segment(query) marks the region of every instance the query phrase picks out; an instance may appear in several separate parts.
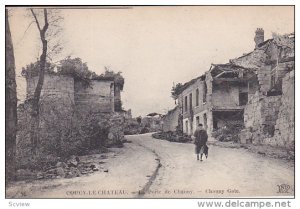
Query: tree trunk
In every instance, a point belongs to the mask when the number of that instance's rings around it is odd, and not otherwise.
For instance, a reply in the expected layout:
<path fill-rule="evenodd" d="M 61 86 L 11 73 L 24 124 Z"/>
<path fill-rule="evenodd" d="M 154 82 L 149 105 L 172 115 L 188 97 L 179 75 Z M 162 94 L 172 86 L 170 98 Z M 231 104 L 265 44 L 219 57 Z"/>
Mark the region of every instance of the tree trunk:
<path fill-rule="evenodd" d="M 5 77 L 5 113 L 6 117 L 5 118 L 5 143 L 6 157 L 5 161 L 6 169 L 6 177 L 5 179 L 7 183 L 10 180 L 15 180 L 15 165 L 16 143 L 17 119 L 17 95 L 16 91 L 15 68 L 15 62 L 14 53 L 8 18 L 8 11 L 6 8 L 5 13 L 5 19 L 6 23 L 5 32 L 6 37 L 5 48 L 5 60 L 6 64 L 5 71 L 6 76 Z"/>
<path fill-rule="evenodd" d="M 32 154 L 36 154 L 37 149 L 38 145 L 39 118 L 39 102 L 43 85 L 44 81 L 44 77 L 46 64 L 47 51 L 47 47 L 46 32 L 49 26 L 48 21 L 47 9 L 44 9 L 44 21 L 45 23 L 43 28 L 40 27 L 40 24 L 33 10 L 31 8 L 31 12 L 35 20 L 38 29 L 40 34 L 40 38 L 42 43 L 42 53 L 40 57 L 39 64 L 39 77 L 37 85 L 34 94 L 32 102 L 32 110 L 31 117 L 32 115 L 31 126 L 31 132 Z"/>

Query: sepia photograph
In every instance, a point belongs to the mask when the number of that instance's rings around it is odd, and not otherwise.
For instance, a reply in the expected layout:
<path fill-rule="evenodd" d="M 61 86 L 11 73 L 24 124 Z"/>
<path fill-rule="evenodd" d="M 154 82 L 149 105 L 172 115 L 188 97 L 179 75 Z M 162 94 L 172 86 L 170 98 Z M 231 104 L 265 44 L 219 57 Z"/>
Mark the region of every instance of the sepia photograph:
<path fill-rule="evenodd" d="M 11 6 L 5 5 L 5 199 L 174 199 L 211 198 L 295 198 L 295 6 L 125 6 Z"/>

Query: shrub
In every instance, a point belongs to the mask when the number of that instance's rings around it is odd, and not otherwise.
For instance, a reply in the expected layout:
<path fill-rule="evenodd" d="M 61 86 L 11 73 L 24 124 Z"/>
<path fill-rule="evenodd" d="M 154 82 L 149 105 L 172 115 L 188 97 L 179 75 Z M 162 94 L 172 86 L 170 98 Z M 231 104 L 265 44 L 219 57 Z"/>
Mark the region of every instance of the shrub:
<path fill-rule="evenodd" d="M 55 164 L 59 159 L 62 160 L 66 159 L 72 155 L 82 155 L 87 154 L 94 149 L 103 150 L 103 147 L 107 147 L 116 144 L 120 147 L 124 136 L 122 126 L 123 121 L 121 117 L 117 115 L 108 114 L 90 111 L 87 111 L 83 113 L 76 112 L 73 104 L 65 100 L 59 99 L 54 100 L 53 98 L 48 100 L 43 97 L 40 107 L 38 136 L 39 140 L 36 154 L 32 156 L 31 149 L 32 145 L 30 138 L 31 119 L 29 105 L 25 104 L 19 106 L 18 113 L 19 120 L 18 121 L 17 144 L 17 160 L 19 168 L 27 168 L 40 170 L 52 164 Z"/>
<path fill-rule="evenodd" d="M 139 132 L 142 134 L 151 132 L 149 131 L 151 130 L 147 127 L 143 127 L 141 131 Z"/>

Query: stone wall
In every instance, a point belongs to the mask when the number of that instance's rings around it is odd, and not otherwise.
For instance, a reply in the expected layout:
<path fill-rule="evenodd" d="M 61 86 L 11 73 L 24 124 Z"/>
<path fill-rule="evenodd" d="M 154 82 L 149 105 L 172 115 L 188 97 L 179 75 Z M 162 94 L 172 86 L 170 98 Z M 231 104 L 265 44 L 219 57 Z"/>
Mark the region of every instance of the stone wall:
<path fill-rule="evenodd" d="M 294 94 L 295 86 L 294 84 L 295 80 L 294 71 L 290 71 L 292 72 L 287 73 L 283 79 L 282 82 L 282 90 L 283 92 L 281 100 L 282 105 L 281 105 L 275 127 L 275 134 L 273 138 L 271 139 L 267 139 L 269 143 L 271 143 L 275 145 L 282 146 L 289 148 L 294 148 L 295 138 L 295 133 L 294 135 L 295 127 L 295 105 L 294 107 L 295 101 Z"/>
<path fill-rule="evenodd" d="M 270 81 L 270 74 L 271 66 L 262 67 L 258 73 L 258 78 L 260 86 L 260 91 L 257 91 L 251 98 L 245 108 L 244 120 L 246 129 L 241 132 L 240 138 L 243 143 L 250 142 L 261 144 L 265 144 L 293 149 L 295 140 L 294 129 L 294 70 L 287 72 L 294 68 L 294 61 L 280 63 L 272 69 L 276 70 L 276 80 L 282 79 L 282 95 L 274 96 L 266 96 L 264 92 L 268 91 L 272 87 Z"/>
<path fill-rule="evenodd" d="M 96 112 L 98 111 L 100 112 L 109 113 L 114 111 L 114 92 L 113 81 L 103 80 L 91 80 L 89 84 L 81 81 L 74 81 L 74 78 L 70 76 L 60 75 L 53 75 L 45 74 L 44 82 L 41 94 L 41 101 L 56 101 L 65 105 L 69 106 L 75 104 L 78 111 L 84 111 L 88 107 Z M 33 96 L 38 80 L 38 76 L 30 78 L 27 78 L 27 99 Z"/>
<path fill-rule="evenodd" d="M 180 112 L 179 113 L 179 108 L 177 105 L 176 107 L 168 112 L 167 115 L 164 116 L 163 121 L 163 131 L 165 132 L 172 131 L 176 131 L 176 129 L 178 125 L 178 121 Z"/>
<path fill-rule="evenodd" d="M 63 138 L 61 135 L 66 136 L 70 133 L 64 133 L 68 130 L 75 127 L 82 129 L 81 132 L 88 136 L 91 143 L 98 144 L 104 142 L 109 145 L 119 143 L 123 138 L 124 134 L 124 130 L 123 126 L 124 122 L 124 114 L 114 112 L 114 81 L 108 80 L 90 80 L 90 82 L 74 81 L 74 78 L 70 76 L 60 75 L 52 75 L 46 74 L 45 77 L 41 95 L 40 106 L 40 136 L 42 144 L 48 143 L 46 147 L 54 146 L 56 142 Z M 27 78 L 27 97 L 29 98 L 33 96 L 36 85 L 39 77 Z M 91 132 L 96 138 L 90 137 Z M 26 121 L 26 115 L 22 121 Z"/>
<path fill-rule="evenodd" d="M 261 93 L 262 92 L 266 92 L 270 90 L 271 86 L 271 67 L 270 65 L 268 66 L 264 66 L 260 68 L 257 72 L 257 76 L 260 88 Z"/>
<path fill-rule="evenodd" d="M 74 104 L 74 81 L 73 77 L 60 75 L 61 76 L 45 74 L 43 86 L 41 93 L 41 96 L 42 100 L 50 100 L 52 101 L 57 100 L 57 101 L 65 103 L 65 105 L 69 105 Z M 36 76 L 37 77 L 27 78 L 27 98 L 31 98 L 33 95 L 38 81 L 38 77 Z"/>
<path fill-rule="evenodd" d="M 108 145 L 118 145 L 124 138 L 124 126 L 125 120 L 124 116 L 120 113 L 117 113 L 117 112 L 111 115 L 109 122 L 109 131 L 108 136 L 109 142 L 108 140 Z"/>
<path fill-rule="evenodd" d="M 113 81 L 104 81 L 92 80 L 88 86 L 84 83 L 80 81 L 76 81 L 74 86 L 75 92 L 74 100 L 75 98 L 76 109 L 81 112 L 83 112 L 87 111 L 87 108 L 95 112 L 102 112 L 106 113 L 113 112 L 114 110 L 114 92 Z"/>
<path fill-rule="evenodd" d="M 273 125 L 275 125 L 275 123 L 281 102 L 281 96 L 267 96 L 263 95 L 261 92 L 256 92 L 251 98 L 245 108 L 244 115 L 245 128 L 255 127 L 268 124 Z"/>
<path fill-rule="evenodd" d="M 244 116 L 245 130 L 242 131 L 241 136 L 241 142 L 251 142 L 255 144 L 263 144 L 267 143 L 264 139 L 274 136 L 275 126 L 281 104 L 281 96 L 264 96 L 261 92 L 257 91 L 251 98 L 246 106 L 244 110 Z"/>
<path fill-rule="evenodd" d="M 29 164 L 35 168 L 37 161 L 40 163 L 44 162 L 45 158 L 67 152 L 66 147 L 70 147 L 65 137 L 71 132 L 69 132 L 73 115 L 74 105 L 74 81 L 73 77 L 62 75 L 58 76 L 58 75 L 45 74 L 44 81 L 39 102 L 38 129 L 37 128 L 38 138 L 37 155 L 33 158 L 31 149 L 34 146 L 30 137 L 32 127 L 31 126 L 32 121 L 31 108 L 31 104 L 30 100 L 33 96 L 38 81 L 38 77 L 31 77 L 26 79 L 27 83 L 27 98 L 24 103 L 20 104 L 18 110 L 18 125 L 19 129 L 17 133 L 17 152 L 18 166 L 29 165 Z"/>
<path fill-rule="evenodd" d="M 294 68 L 294 61 L 290 61 L 292 62 L 288 62 L 278 63 L 277 69 L 276 74 L 277 72 L 277 78 L 279 79 L 285 77 L 286 73 Z"/>
<path fill-rule="evenodd" d="M 245 127 L 247 128 L 251 128 L 255 126 L 260 126 L 261 122 L 261 106 L 262 104 L 258 101 L 260 101 L 260 97 L 262 97 L 258 91 L 256 93 L 250 97 L 248 103 L 245 107 L 244 112 L 244 119 Z"/>
<path fill-rule="evenodd" d="M 118 112 L 122 110 L 121 94 L 121 89 L 120 85 L 115 85 L 114 94 L 114 107 L 115 111 L 119 111 Z"/>

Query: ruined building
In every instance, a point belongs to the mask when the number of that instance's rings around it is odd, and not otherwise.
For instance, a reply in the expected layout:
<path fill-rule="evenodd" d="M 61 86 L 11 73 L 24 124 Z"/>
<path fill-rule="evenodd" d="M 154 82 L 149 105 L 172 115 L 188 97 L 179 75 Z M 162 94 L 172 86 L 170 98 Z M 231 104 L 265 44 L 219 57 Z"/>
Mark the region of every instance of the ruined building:
<path fill-rule="evenodd" d="M 114 144 L 118 143 L 124 136 L 123 126 L 124 120 L 124 111 L 121 107 L 121 92 L 124 82 L 119 82 L 113 77 L 98 76 L 91 79 L 79 79 L 71 75 L 64 75 L 56 73 L 47 73 L 44 78 L 44 82 L 41 94 L 40 106 L 41 118 L 41 133 L 45 135 L 49 131 L 44 131 L 56 125 L 52 123 L 56 120 L 60 121 L 65 120 L 65 123 L 70 123 L 74 114 L 82 118 L 78 120 L 87 120 L 93 124 L 88 125 L 86 121 L 87 127 L 83 130 L 89 133 L 89 128 L 100 135 L 97 137 L 89 139 L 91 147 L 99 147 L 101 143 Z M 37 75 L 32 77 L 27 77 L 27 98 L 31 98 L 34 92 L 38 79 Z M 69 127 L 60 128 L 67 131 Z M 84 125 L 84 121 L 80 121 Z"/>
<path fill-rule="evenodd" d="M 294 115 L 295 108 L 294 104 L 295 100 L 294 90 L 295 86 L 295 79 L 294 75 L 295 69 L 295 40 L 294 33 L 282 36 L 276 35 L 271 39 L 264 41 L 263 39 L 256 43 L 257 47 L 254 51 L 231 61 L 232 63 L 249 68 L 254 70 L 256 74 L 258 83 L 258 90 L 253 94 L 249 95 L 249 101 L 246 106 L 244 112 L 244 120 L 245 128 L 242 132 L 240 138 L 243 143 L 247 143 L 267 144 L 290 148 L 294 148 L 294 129 Z M 261 32 L 262 28 L 258 31 Z"/>
<path fill-rule="evenodd" d="M 202 123 L 207 130 L 209 135 L 211 135 L 213 131 L 228 124 L 241 123 L 243 120 L 243 114 L 244 108 L 248 101 L 248 94 L 255 92 L 256 88 L 255 73 L 252 71 L 245 68 L 229 63 L 227 64 L 222 64 L 216 65 L 212 64 L 210 70 L 203 75 L 185 84 L 184 84 L 178 99 L 179 106 L 181 110 L 183 121 L 183 132 L 190 135 L 195 131 L 197 124 Z"/>
<path fill-rule="evenodd" d="M 279 146 L 290 147 L 294 146 L 294 34 L 281 36 L 276 35 L 271 39 L 264 41 L 264 30 L 260 28 L 255 31 L 255 49 L 251 52 L 235 59 L 230 60 L 227 64 L 212 64 L 209 70 L 204 74 L 184 84 L 180 89 L 178 96 L 178 100 L 179 118 L 182 118 L 181 123 L 178 123 L 184 133 L 191 135 L 194 131 L 198 123 L 202 123 L 208 132 L 210 137 L 214 131 L 227 125 L 242 124 L 244 128 L 239 136 L 242 143 L 247 143 L 270 144 Z M 169 124 L 176 122 L 177 118 L 173 117 L 172 122 L 170 122 L 171 115 L 166 114 L 164 122 L 164 126 L 169 128 Z"/>
<path fill-rule="evenodd" d="M 55 100 L 63 101 L 66 106 L 70 105 L 75 105 L 77 111 L 84 111 L 92 109 L 94 112 L 111 113 L 119 111 L 119 104 L 121 100 L 120 93 L 124 86 L 116 83 L 112 77 L 99 77 L 90 80 L 88 84 L 84 81 L 74 80 L 73 76 L 63 75 L 49 74 L 45 74 L 44 82 L 41 94 L 41 97 L 45 100 L 52 98 Z M 27 98 L 32 97 L 38 80 L 38 76 L 27 78 Z"/>

